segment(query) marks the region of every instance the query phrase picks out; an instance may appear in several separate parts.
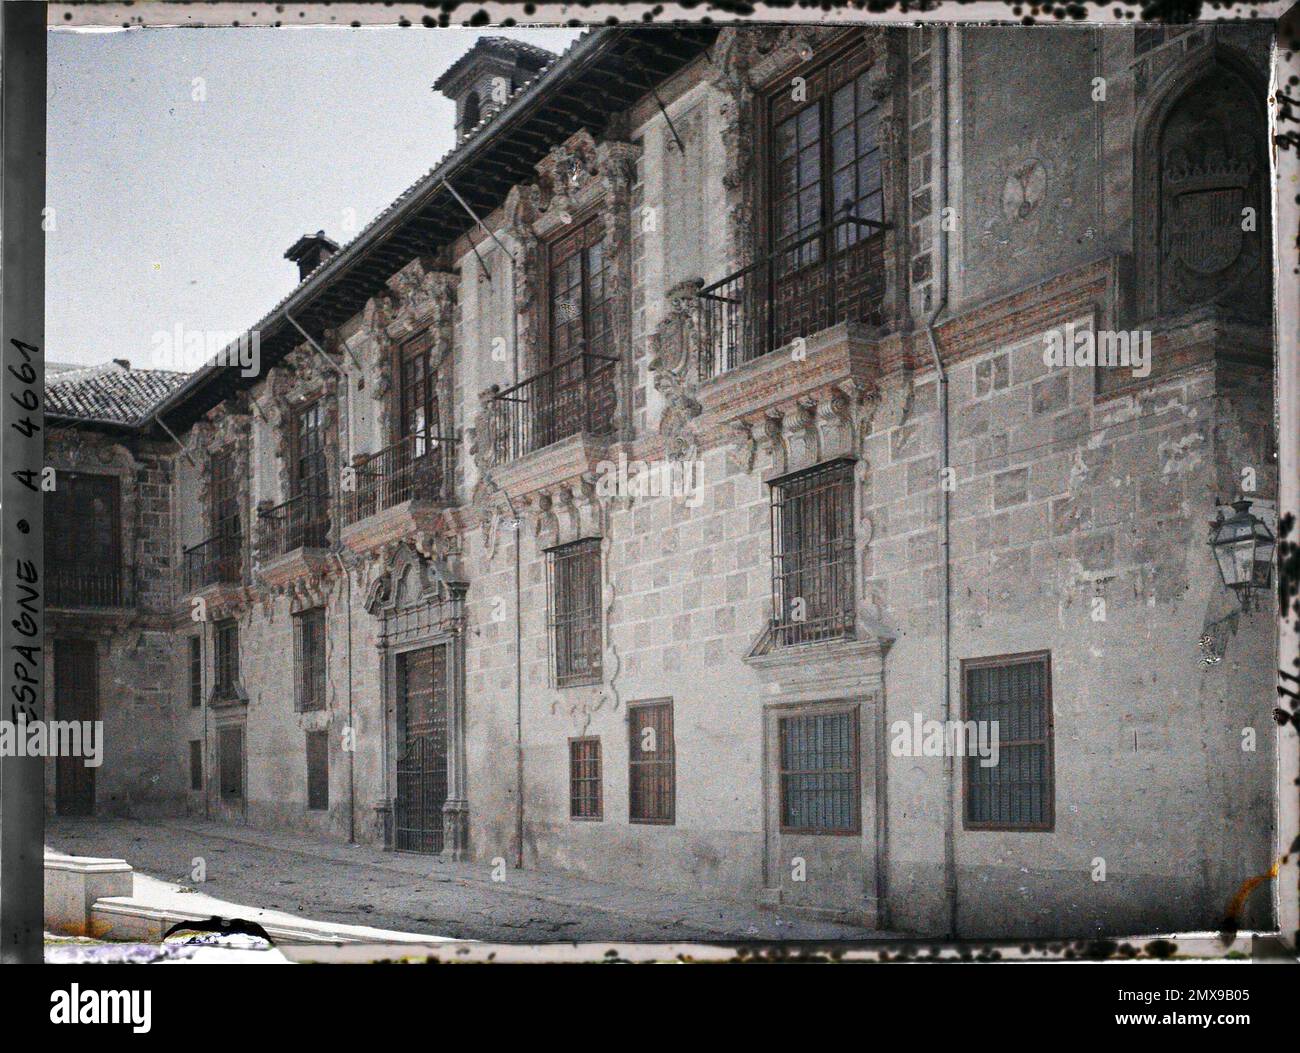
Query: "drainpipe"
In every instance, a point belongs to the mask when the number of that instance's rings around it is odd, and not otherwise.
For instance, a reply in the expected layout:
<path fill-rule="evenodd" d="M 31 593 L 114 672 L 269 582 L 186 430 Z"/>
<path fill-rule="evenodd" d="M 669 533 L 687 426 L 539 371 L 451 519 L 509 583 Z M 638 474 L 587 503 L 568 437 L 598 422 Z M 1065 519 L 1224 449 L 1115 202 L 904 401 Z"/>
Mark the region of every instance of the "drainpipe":
<path fill-rule="evenodd" d="M 947 306 L 949 250 L 943 210 L 947 207 L 949 150 L 948 61 L 949 30 L 938 29 L 940 136 L 937 203 L 940 222 L 937 232 L 939 260 L 935 272 L 939 279 L 940 292 L 933 310 L 925 321 L 926 336 L 936 375 L 939 456 L 941 470 L 949 466 L 949 431 L 948 380 L 934 334 L 934 325 Z M 941 481 L 939 515 L 942 619 L 941 640 L 941 685 L 945 726 L 953 719 L 951 683 L 951 600 L 950 501 L 949 492 Z M 954 758 L 946 752 L 943 759 L 944 777 L 944 865 L 948 936 L 956 937 L 958 930 L 958 895 L 956 869 L 955 808 L 956 776 Z"/>
<path fill-rule="evenodd" d="M 318 355 L 337 372 L 342 382 L 344 410 L 344 463 L 350 467 L 352 460 L 351 378 L 349 373 L 330 358 L 322 346 L 299 324 L 286 307 L 283 312 L 284 318 L 291 323 Z M 335 543 L 333 554 L 347 585 L 346 600 L 347 640 L 346 652 L 347 674 L 347 724 L 350 734 L 349 745 L 355 746 L 352 657 L 353 641 L 352 594 L 351 577 L 341 558 L 340 545 Z M 356 843 L 355 774 L 355 749 L 345 750 L 348 760 L 349 843 Z M 344 348 L 360 370 L 360 364 L 345 342 Z"/>

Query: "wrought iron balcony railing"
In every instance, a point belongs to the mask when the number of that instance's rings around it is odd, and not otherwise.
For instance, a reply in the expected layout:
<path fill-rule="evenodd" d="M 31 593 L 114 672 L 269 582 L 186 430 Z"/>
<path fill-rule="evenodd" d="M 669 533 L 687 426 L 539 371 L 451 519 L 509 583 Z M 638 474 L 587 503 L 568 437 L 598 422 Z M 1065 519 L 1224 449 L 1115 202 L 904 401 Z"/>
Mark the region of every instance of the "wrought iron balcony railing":
<path fill-rule="evenodd" d="M 84 562 L 51 562 L 46 569 L 48 596 L 48 606 L 58 608 L 119 608 L 127 605 L 121 566 Z"/>
<path fill-rule="evenodd" d="M 755 263 L 699 291 L 703 304 L 704 334 L 698 363 L 701 380 L 708 380 L 779 348 L 799 337 L 806 337 L 848 320 L 879 324 L 885 286 L 882 223 L 848 216 L 802 238 L 789 242 Z"/>
<path fill-rule="evenodd" d="M 614 424 L 616 359 L 610 356 L 581 352 L 497 394 L 486 406 L 486 426 L 482 437 L 491 466 L 498 466 L 580 433 L 606 434 Z"/>
<path fill-rule="evenodd" d="M 329 495 L 324 493 L 319 494 L 305 493 L 294 497 L 276 506 L 259 510 L 263 559 L 273 559 L 303 548 L 329 548 L 330 542 Z"/>
<path fill-rule="evenodd" d="M 215 536 L 184 550 L 184 586 L 186 594 L 217 583 L 239 583 L 242 577 L 242 537 L 238 533 Z"/>
<path fill-rule="evenodd" d="M 355 466 L 351 491 L 345 495 L 343 509 L 345 526 L 409 500 L 448 502 L 451 498 L 455 461 L 456 439 L 432 435 L 427 430 L 421 430 L 364 459 Z"/>

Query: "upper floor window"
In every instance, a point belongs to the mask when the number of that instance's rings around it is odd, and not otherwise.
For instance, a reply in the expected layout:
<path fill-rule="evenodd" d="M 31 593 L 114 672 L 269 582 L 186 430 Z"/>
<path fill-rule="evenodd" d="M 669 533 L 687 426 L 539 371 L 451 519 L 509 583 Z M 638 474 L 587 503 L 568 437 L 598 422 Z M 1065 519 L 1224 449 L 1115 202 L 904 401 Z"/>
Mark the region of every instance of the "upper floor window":
<path fill-rule="evenodd" d="M 1052 830 L 1054 822 L 1053 740 L 1050 657 L 1046 652 L 1024 655 L 964 661 L 962 665 L 963 722 L 977 722 L 977 733 L 986 741 L 994 741 L 992 725 L 996 721 L 997 763 L 989 767 L 986 757 L 967 752 L 964 783 L 964 824 L 968 829 Z"/>
<path fill-rule="evenodd" d="M 602 674 L 601 561 L 599 539 L 588 539 L 548 550 L 551 630 L 555 662 L 556 686 L 563 687 L 600 682 Z"/>
<path fill-rule="evenodd" d="M 117 476 L 85 474 L 59 471 L 57 475 L 55 489 L 46 495 L 45 513 L 46 517 L 45 537 L 49 602 L 52 606 L 73 607 L 119 606 L 123 600 L 121 562 L 120 513 L 120 485 Z"/>
<path fill-rule="evenodd" d="M 836 461 L 787 477 L 772 484 L 773 594 L 773 643 L 782 646 L 853 636 L 855 621 L 853 494 L 853 462 Z"/>
<path fill-rule="evenodd" d="M 549 344 L 549 365 L 557 364 L 582 351 L 609 356 L 613 350 L 612 303 L 609 294 L 609 264 L 606 257 L 603 221 L 598 216 L 585 222 L 549 246 L 550 335 Z"/>
<path fill-rule="evenodd" d="M 227 700 L 236 696 L 239 679 L 239 635 L 237 622 L 232 619 L 215 623 L 214 668 L 214 694 L 218 699 Z"/>
<path fill-rule="evenodd" d="M 317 400 L 298 412 L 294 420 L 294 435 L 290 501 L 283 522 L 287 535 L 283 541 L 284 552 L 303 547 L 325 547 L 328 543 L 330 485 L 324 407 L 323 400 Z"/>
<path fill-rule="evenodd" d="M 189 685 L 190 705 L 195 708 L 202 706 L 202 642 L 200 636 L 190 636 L 189 641 Z"/>
<path fill-rule="evenodd" d="M 300 711 L 314 710 L 324 708 L 326 701 L 325 632 L 325 612 L 323 608 L 314 608 L 294 615 L 296 690 L 296 708 Z"/>
<path fill-rule="evenodd" d="M 239 502 L 239 485 L 235 467 L 235 458 L 233 450 L 225 449 L 213 453 L 210 460 L 211 520 L 214 536 L 221 537 L 238 536 L 242 531 Z"/>
<path fill-rule="evenodd" d="M 870 233 L 871 228 L 848 223 L 834 231 L 832 245 L 818 235 L 827 225 L 850 219 L 883 222 L 883 188 L 878 130 L 879 106 L 870 93 L 867 76 L 868 52 L 860 45 L 825 64 L 801 73 L 807 90 L 798 102 L 787 88 L 772 98 L 770 108 L 772 143 L 770 181 L 774 248 L 793 248 L 785 266 L 792 270 L 816 262 L 824 253 L 850 245 Z"/>
<path fill-rule="evenodd" d="M 397 425 L 399 439 L 414 437 L 418 440 L 426 440 L 438 434 L 437 376 L 432 357 L 432 348 L 429 334 L 423 333 L 406 342 L 401 349 L 399 372 L 399 401 Z M 419 441 L 419 452 L 423 452 L 423 441 Z"/>

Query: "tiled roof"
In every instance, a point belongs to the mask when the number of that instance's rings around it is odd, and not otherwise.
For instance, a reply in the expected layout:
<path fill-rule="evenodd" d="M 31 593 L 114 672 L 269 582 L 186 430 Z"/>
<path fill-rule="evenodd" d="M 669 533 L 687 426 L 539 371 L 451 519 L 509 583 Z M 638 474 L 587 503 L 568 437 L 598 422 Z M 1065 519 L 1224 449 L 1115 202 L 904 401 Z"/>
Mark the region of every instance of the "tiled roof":
<path fill-rule="evenodd" d="M 146 418 L 157 404 L 181 384 L 189 374 L 169 370 L 131 369 L 114 362 L 97 366 L 58 370 L 46 380 L 46 413 L 56 416 L 113 423 L 134 424 Z"/>

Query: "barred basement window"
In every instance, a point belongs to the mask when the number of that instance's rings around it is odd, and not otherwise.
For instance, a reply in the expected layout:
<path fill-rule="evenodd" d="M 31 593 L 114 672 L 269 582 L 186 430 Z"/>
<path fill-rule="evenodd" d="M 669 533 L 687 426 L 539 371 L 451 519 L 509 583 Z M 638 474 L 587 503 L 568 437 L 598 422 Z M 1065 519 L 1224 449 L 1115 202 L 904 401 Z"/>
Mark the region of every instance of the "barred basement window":
<path fill-rule="evenodd" d="M 671 700 L 629 704 L 629 821 L 640 823 L 671 824 L 675 823 L 675 757 Z"/>
<path fill-rule="evenodd" d="M 786 646 L 853 636 L 855 601 L 853 555 L 853 461 L 836 461 L 785 478 L 772 484 L 773 645 Z"/>
<path fill-rule="evenodd" d="M 966 757 L 964 773 L 964 826 L 968 829 L 1005 830 L 1053 830 L 1054 823 L 1053 732 L 1049 652 L 964 661 L 962 665 L 963 721 L 997 721 L 998 764 L 985 768 L 979 755 Z"/>
<path fill-rule="evenodd" d="M 588 539 L 548 550 L 548 566 L 549 606 L 557 688 L 601 682 L 602 672 L 601 563 L 599 539 Z"/>
<path fill-rule="evenodd" d="M 850 708 L 794 715 L 778 720 L 780 767 L 781 824 L 782 832 L 813 834 L 857 834 L 860 830 L 858 802 L 859 788 L 858 709 Z"/>
<path fill-rule="evenodd" d="M 328 731 L 308 731 L 306 735 L 306 752 L 308 808 L 312 810 L 328 810 L 329 804 L 328 751 Z"/>
<path fill-rule="evenodd" d="M 214 672 L 214 694 L 219 699 L 227 700 L 236 697 L 236 688 L 239 678 L 239 649 L 238 626 L 234 620 L 225 620 L 215 625 Z"/>
<path fill-rule="evenodd" d="M 600 739 L 595 737 L 569 739 L 570 819 L 602 819 L 602 781 Z"/>
<path fill-rule="evenodd" d="M 189 744 L 190 760 L 190 790 L 199 791 L 203 790 L 202 755 L 202 740 L 190 740 Z"/>
<path fill-rule="evenodd" d="M 191 706 L 196 708 L 202 706 L 202 642 L 200 636 L 191 636 L 189 640 L 189 690 Z"/>
<path fill-rule="evenodd" d="M 325 636 L 325 613 L 323 608 L 316 608 L 294 615 L 295 641 L 295 707 L 299 712 L 322 709 L 326 703 Z"/>
<path fill-rule="evenodd" d="M 243 754 L 244 750 L 243 729 L 238 727 L 228 727 L 220 730 L 219 736 L 220 794 L 223 799 L 242 799 L 244 795 L 243 778 Z"/>

